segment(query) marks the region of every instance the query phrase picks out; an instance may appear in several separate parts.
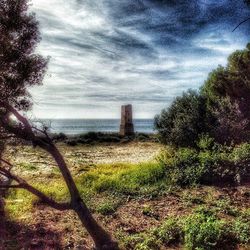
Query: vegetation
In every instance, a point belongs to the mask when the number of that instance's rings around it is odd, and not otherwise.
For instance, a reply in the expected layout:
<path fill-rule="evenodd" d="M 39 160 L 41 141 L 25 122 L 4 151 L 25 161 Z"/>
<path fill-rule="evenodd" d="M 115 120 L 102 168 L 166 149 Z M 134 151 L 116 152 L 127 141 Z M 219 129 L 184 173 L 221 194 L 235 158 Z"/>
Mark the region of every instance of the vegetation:
<path fill-rule="evenodd" d="M 181 97 L 177 97 L 168 109 L 163 110 L 162 113 L 155 118 L 155 127 L 158 131 L 160 136 L 161 141 L 166 144 L 171 144 L 178 147 L 193 146 L 195 145 L 195 142 L 198 138 L 199 134 L 203 133 L 207 131 L 207 122 L 206 99 L 202 97 L 199 93 L 189 90 L 188 92 L 184 93 Z"/>
<path fill-rule="evenodd" d="M 31 97 L 28 91 L 28 87 L 41 84 L 46 70 L 47 61 L 41 56 L 34 53 L 36 46 L 40 39 L 38 24 L 34 15 L 28 12 L 28 0 L 22 0 L 14 1 L 2 0 L 0 8 L 0 31 L 1 35 L 0 42 L 1 65 L 0 90 L 0 128 L 1 136 L 5 138 L 9 136 L 23 140 L 41 148 L 52 157 L 61 173 L 70 194 L 70 200 L 65 203 L 58 202 L 36 188 L 35 185 L 31 185 L 25 180 L 11 171 L 15 166 L 5 159 L 0 158 L 0 162 L 4 165 L 0 165 L 0 174 L 3 178 L 8 179 L 8 184 L 1 183 L 0 190 L 10 188 L 25 189 L 37 197 L 43 203 L 51 207 L 61 211 L 66 210 L 73 210 L 78 216 L 83 225 L 91 236 L 97 249 L 118 249 L 117 243 L 113 241 L 111 236 L 99 225 L 82 199 L 67 165 L 62 155 L 47 132 L 47 128 L 40 129 L 34 126 L 20 111 L 26 111 L 32 106 Z M 0 152 L 1 157 L 3 152 Z"/>
<path fill-rule="evenodd" d="M 227 183 L 231 185 L 243 182 L 250 172 L 249 166 L 250 154 L 250 144 L 246 143 L 234 147 L 224 146 L 214 143 L 213 139 L 205 136 L 200 139 L 198 145 L 198 149 L 186 148 L 180 148 L 176 150 L 169 148 L 166 152 L 165 150 L 157 157 L 160 163 L 165 166 L 167 180 L 171 183 L 183 186 L 199 184 L 218 184 Z"/>
<path fill-rule="evenodd" d="M 132 236 L 125 236 L 120 233 L 120 239 L 126 250 L 127 249 L 144 249 L 148 250 L 155 249 L 159 249 L 163 246 L 173 246 L 184 245 L 185 249 L 201 249 L 205 250 L 222 249 L 235 249 L 237 243 L 244 245 L 249 242 L 250 231 L 249 230 L 250 222 L 249 218 L 244 221 L 241 216 L 235 220 L 228 222 L 218 217 L 215 212 L 206 210 L 202 207 L 198 207 L 189 216 L 175 217 L 170 217 L 161 224 L 160 226 L 146 232 Z"/>
<path fill-rule="evenodd" d="M 49 227 L 58 222 L 66 219 L 62 214 L 70 217 L 60 235 L 69 233 L 71 238 L 80 236 L 79 245 L 75 247 L 71 242 L 64 245 L 64 249 L 80 249 L 92 243 L 85 242 L 86 237 L 84 229 L 72 234 L 72 230 L 78 229 L 82 224 L 94 242 L 96 249 L 123 249 L 152 250 L 167 247 L 183 247 L 187 249 L 235 249 L 241 246 L 250 247 L 250 231 L 249 188 L 236 186 L 249 180 L 250 166 L 250 66 L 250 44 L 243 51 L 237 51 L 230 56 L 226 67 L 220 66 L 210 74 L 207 80 L 198 92 L 190 90 L 177 97 L 169 108 L 162 111 L 155 119 L 155 126 L 159 133 L 160 141 L 167 145 L 157 157 L 147 162 L 134 163 L 84 164 L 84 153 L 75 151 L 75 161 L 66 162 L 56 143 L 66 142 L 66 154 L 75 146 L 84 144 L 138 141 L 155 141 L 155 137 L 140 133 L 132 137 L 122 137 L 117 134 L 112 134 L 91 132 L 73 137 L 69 137 L 61 133 L 50 138 L 46 128 L 41 129 L 35 128 L 23 114 L 32 106 L 31 98 L 28 92 L 28 87 L 41 84 L 47 65 L 47 60 L 34 53 L 36 45 L 40 39 L 37 23 L 33 14 L 29 14 L 27 0 L 10 1 L 3 0 L 0 9 L 0 52 L 1 56 L 0 103 L 0 175 L 9 182 L 0 181 L 0 188 L 4 190 L 7 215 L 0 214 L 5 219 L 28 225 L 32 228 L 39 227 L 38 235 L 46 240 L 45 233 L 41 230 L 43 218 L 49 219 Z M 18 164 L 11 164 L 6 158 L 5 141 L 10 137 L 18 138 L 30 144 L 43 150 L 50 157 L 42 166 L 51 164 L 51 159 L 55 160 L 56 166 L 52 166 L 48 173 L 40 172 L 39 164 L 22 159 Z M 9 249 L 30 248 L 30 245 L 20 247 L 16 242 L 6 241 L 0 238 L 0 247 Z M 100 220 L 109 229 L 116 233 L 119 244 L 96 222 Z M 9 228 L 11 236 L 19 234 L 18 230 L 13 234 L 13 224 Z M 4 203 L 0 199 L 0 213 Z M 41 221 L 34 226 L 37 216 Z M 16 121 L 11 120 L 11 115 L 15 117 Z M 69 211 L 74 212 L 76 216 L 72 216 Z M 76 165 L 82 169 L 76 171 Z M 35 245 L 39 250 L 42 246 Z M 23 175 L 30 181 L 24 180 Z M 222 185 L 224 189 L 216 187 Z"/>
<path fill-rule="evenodd" d="M 234 52 L 228 59 L 228 63 L 226 67 L 219 66 L 218 68 L 210 73 L 208 78 L 198 93 L 191 91 L 185 92 L 181 97 L 177 97 L 170 107 L 162 111 L 160 115 L 156 116 L 155 122 L 155 126 L 159 133 L 161 141 L 165 143 L 183 147 L 188 146 L 194 147 L 199 135 L 203 133 L 207 133 L 221 143 L 225 143 L 229 144 L 234 143 L 248 142 L 250 138 L 250 123 L 249 119 L 250 115 L 249 111 L 250 99 L 250 44 L 243 50 Z"/>
<path fill-rule="evenodd" d="M 53 135 L 53 140 L 56 142 L 65 142 L 67 145 L 72 146 L 80 145 L 84 144 L 88 144 L 109 143 L 127 143 L 133 141 L 137 142 L 140 141 L 144 142 L 148 141 L 148 142 L 157 140 L 156 136 L 152 134 L 138 133 L 132 136 L 128 136 L 124 137 L 122 136 L 118 133 L 111 133 L 93 132 L 89 132 L 87 133 L 74 136 L 66 136 L 66 135 L 62 133 Z"/>
<path fill-rule="evenodd" d="M 160 247 L 185 247 L 189 249 L 219 249 L 219 246 L 227 244 L 230 249 L 235 249 L 240 245 L 249 246 L 249 213 L 247 200 L 249 196 L 248 189 L 243 190 L 235 194 L 234 188 L 220 188 L 201 186 L 197 187 L 193 184 L 200 182 L 184 182 L 187 189 L 178 187 L 178 185 L 184 186 L 180 179 L 189 179 L 184 173 L 178 178 L 179 182 L 173 182 L 168 176 L 168 166 L 162 163 L 162 154 L 156 158 L 160 161 L 130 164 L 126 163 L 100 164 L 91 166 L 84 172 L 75 171 L 75 180 L 81 196 L 91 210 L 101 217 L 104 224 L 119 225 L 116 229 L 112 227 L 122 249 L 160 249 Z M 24 190 L 15 189 L 10 191 L 6 200 L 6 208 L 10 219 L 32 223 L 29 218 L 35 215 L 37 210 L 43 209 L 44 214 L 48 213 L 49 223 L 53 223 L 53 218 L 49 217 L 51 211 L 45 208 L 36 197 Z M 33 179 L 30 184 L 58 202 L 67 202 L 70 198 L 67 188 L 59 173 L 54 174 L 53 179 L 47 177 L 46 173 L 40 174 L 27 163 L 23 162 L 18 165 L 21 171 L 27 172 L 31 176 L 39 176 L 39 180 Z M 230 148 L 226 147 L 220 150 L 215 147 L 222 147 L 216 144 L 211 138 L 204 136 L 198 143 L 200 152 L 196 148 L 196 155 L 204 160 L 197 162 L 209 162 L 211 152 L 218 154 L 215 158 L 231 157 L 237 163 L 248 159 L 249 149 L 249 144 Z M 181 166 L 188 165 L 188 153 L 182 153 L 192 149 L 184 148 L 177 150 L 169 147 L 167 150 L 171 156 L 170 161 L 178 162 Z M 70 226 L 76 219 L 71 216 L 67 222 L 60 222 L 56 220 L 55 225 L 64 223 L 62 228 L 66 228 L 63 237 L 71 237 L 73 230 Z M 131 216 L 131 221 L 135 221 L 133 226 L 125 223 Z M 152 222 L 152 226 L 145 227 L 144 222 Z M 240 203 L 236 202 L 235 197 L 243 199 Z M 78 237 L 79 232 L 74 232 L 74 237 Z M 66 150 L 75 150 L 71 146 Z M 189 171 L 187 176 L 192 176 Z"/>

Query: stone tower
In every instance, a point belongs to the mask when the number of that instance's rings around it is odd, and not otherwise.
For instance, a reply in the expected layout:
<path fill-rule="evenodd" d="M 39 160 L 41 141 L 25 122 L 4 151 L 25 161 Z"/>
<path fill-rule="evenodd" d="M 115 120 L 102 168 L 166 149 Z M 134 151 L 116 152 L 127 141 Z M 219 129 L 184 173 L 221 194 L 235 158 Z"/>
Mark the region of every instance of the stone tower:
<path fill-rule="evenodd" d="M 123 105 L 121 108 L 121 118 L 120 131 L 120 135 L 125 136 L 130 135 L 134 135 L 134 129 L 132 117 L 132 105 Z"/>

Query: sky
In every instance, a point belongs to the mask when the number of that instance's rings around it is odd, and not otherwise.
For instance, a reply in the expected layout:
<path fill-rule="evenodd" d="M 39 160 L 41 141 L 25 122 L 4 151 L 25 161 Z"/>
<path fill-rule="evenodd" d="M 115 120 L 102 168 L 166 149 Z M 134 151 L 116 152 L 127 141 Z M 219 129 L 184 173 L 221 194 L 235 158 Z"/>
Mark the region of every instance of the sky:
<path fill-rule="evenodd" d="M 187 89 L 198 89 L 203 83 L 209 72 L 220 64 L 225 66 L 228 55 L 237 49 L 243 49 L 250 40 L 250 22 L 243 24 L 235 32 L 231 32 L 239 22 L 250 16 L 250 9 L 241 0 L 115 0 L 32 0 L 31 5 L 31 11 L 35 12 L 38 20 L 42 39 L 37 49 L 38 53 L 50 58 L 48 69 L 43 85 L 31 89 L 34 103 L 33 115 L 37 118 L 120 118 L 120 105 L 131 103 L 133 106 L 135 118 L 152 118 L 164 108 L 168 107 L 176 96 L 180 95 Z"/>

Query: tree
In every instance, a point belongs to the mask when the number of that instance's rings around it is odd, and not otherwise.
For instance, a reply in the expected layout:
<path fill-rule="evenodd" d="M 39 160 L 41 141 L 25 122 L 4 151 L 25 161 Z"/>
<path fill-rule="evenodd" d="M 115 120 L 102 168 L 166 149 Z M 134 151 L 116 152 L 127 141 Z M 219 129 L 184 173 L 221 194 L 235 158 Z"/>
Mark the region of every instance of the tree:
<path fill-rule="evenodd" d="M 245 118 L 240 109 L 239 110 L 239 105 L 237 101 L 232 103 L 229 98 L 225 98 L 219 100 L 217 104 L 213 108 L 213 113 L 217 120 L 216 126 L 211 130 L 211 135 L 215 138 L 217 142 L 224 144 L 224 143 L 229 144 L 233 144 L 231 143 L 237 144 L 243 142 L 249 141 L 250 137 L 250 132 L 248 128 L 250 124 L 249 123 L 249 119 Z"/>
<path fill-rule="evenodd" d="M 179 146 L 183 147 L 188 146 L 195 146 L 200 133 L 204 133 L 208 131 L 208 119 L 209 115 L 207 114 L 206 105 L 206 99 L 204 98 L 198 93 L 192 90 L 189 90 L 180 97 L 176 98 L 169 108 L 162 110 L 161 114 L 155 117 L 155 127 L 158 131 L 162 142 L 167 144 L 171 144 L 175 146 Z"/>
<path fill-rule="evenodd" d="M 31 108 L 32 103 L 30 94 L 27 87 L 41 84 L 47 67 L 47 60 L 34 52 L 37 44 L 40 40 L 40 35 L 38 29 L 38 24 L 34 15 L 28 13 L 28 4 L 27 0 L 18 0 L 14 1 L 6 0 L 1 0 L 0 9 L 0 106 L 0 126 L 1 136 L 5 139 L 10 136 L 31 142 L 34 146 L 38 146 L 51 155 L 59 168 L 68 188 L 71 199 L 69 203 L 58 203 L 32 186 L 25 180 L 11 172 L 12 164 L 1 157 L 0 174 L 1 175 L 13 181 L 10 185 L 1 185 L 1 188 L 22 188 L 27 190 L 35 195 L 45 204 L 59 210 L 72 210 L 76 212 L 83 225 L 87 230 L 91 236 L 95 244 L 96 249 L 117 249 L 117 243 L 113 242 L 111 237 L 96 221 L 82 199 L 63 157 L 45 130 L 41 130 L 33 126 L 25 116 L 24 112 Z M 14 116 L 15 120 L 10 118 Z"/>
<path fill-rule="evenodd" d="M 223 132 L 226 137 L 231 138 L 238 142 L 249 140 L 250 124 L 250 108 L 249 110 L 250 102 L 250 45 L 249 43 L 245 49 L 236 51 L 229 56 L 227 66 L 225 67 L 220 66 L 215 70 L 210 73 L 208 78 L 205 82 L 201 89 L 201 93 L 208 99 L 208 109 L 214 114 L 218 121 L 219 126 L 217 132 L 219 131 Z M 242 133 L 234 133 L 240 128 Z"/>

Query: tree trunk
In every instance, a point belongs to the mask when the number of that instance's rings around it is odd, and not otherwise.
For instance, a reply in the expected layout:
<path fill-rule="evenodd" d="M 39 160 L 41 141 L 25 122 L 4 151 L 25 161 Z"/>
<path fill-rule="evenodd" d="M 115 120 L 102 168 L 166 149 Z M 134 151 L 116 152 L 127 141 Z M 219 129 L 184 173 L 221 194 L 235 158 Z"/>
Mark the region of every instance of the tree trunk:
<path fill-rule="evenodd" d="M 69 190 L 71 198 L 71 204 L 72 208 L 77 214 L 83 225 L 86 229 L 92 238 L 95 244 L 95 249 L 100 250 L 118 250 L 118 244 L 112 240 L 112 238 L 97 222 L 94 218 L 84 202 L 83 201 L 78 190 L 70 172 L 67 166 L 63 157 L 55 145 L 50 146 L 48 147 L 40 146 L 46 150 L 46 151 L 52 155 L 58 166 L 61 172 Z"/>

